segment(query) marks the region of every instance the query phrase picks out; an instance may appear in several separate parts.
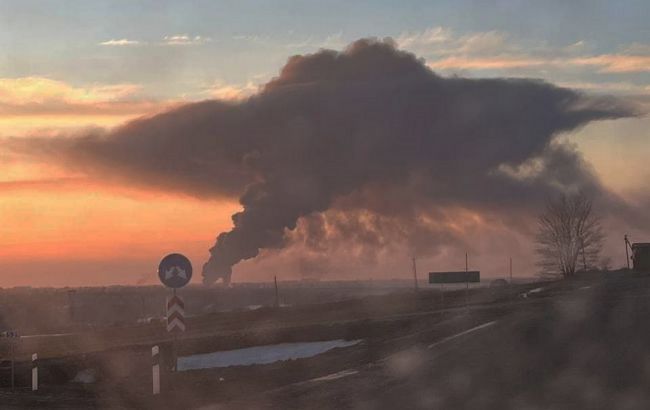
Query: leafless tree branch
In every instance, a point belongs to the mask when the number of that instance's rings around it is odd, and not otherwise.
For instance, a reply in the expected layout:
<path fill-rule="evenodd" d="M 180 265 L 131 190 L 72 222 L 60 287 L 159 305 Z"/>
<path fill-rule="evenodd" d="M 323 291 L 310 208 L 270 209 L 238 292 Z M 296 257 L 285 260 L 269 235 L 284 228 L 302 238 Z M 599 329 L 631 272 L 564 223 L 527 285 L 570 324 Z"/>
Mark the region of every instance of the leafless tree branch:
<path fill-rule="evenodd" d="M 536 237 L 538 260 L 541 275 L 548 277 L 560 276 L 567 277 L 573 276 L 577 270 L 587 270 L 597 266 L 602 247 L 603 235 L 600 218 L 594 215 L 592 199 L 582 193 L 572 196 L 563 195 L 556 200 L 547 202 L 545 212 L 538 218 L 538 232 Z"/>

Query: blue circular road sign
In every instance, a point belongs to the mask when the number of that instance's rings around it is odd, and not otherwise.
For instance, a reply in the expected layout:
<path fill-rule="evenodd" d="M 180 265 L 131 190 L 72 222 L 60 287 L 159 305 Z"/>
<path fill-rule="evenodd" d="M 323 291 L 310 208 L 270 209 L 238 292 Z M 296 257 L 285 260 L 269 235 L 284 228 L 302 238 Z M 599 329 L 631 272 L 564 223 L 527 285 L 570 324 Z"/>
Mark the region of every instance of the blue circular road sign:
<path fill-rule="evenodd" d="M 190 280 L 192 276 L 192 266 L 190 260 L 182 254 L 174 253 L 166 256 L 160 262 L 158 270 L 159 278 L 164 285 L 171 288 L 180 288 L 186 285 Z"/>

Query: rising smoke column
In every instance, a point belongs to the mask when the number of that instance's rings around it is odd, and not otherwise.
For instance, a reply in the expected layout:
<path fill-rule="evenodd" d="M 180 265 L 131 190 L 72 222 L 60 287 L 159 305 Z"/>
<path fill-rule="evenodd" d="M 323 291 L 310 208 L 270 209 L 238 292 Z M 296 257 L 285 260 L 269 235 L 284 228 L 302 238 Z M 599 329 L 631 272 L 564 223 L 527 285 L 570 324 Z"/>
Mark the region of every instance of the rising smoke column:
<path fill-rule="evenodd" d="M 257 256 L 261 249 L 282 248 L 286 243 L 286 232 L 295 229 L 300 218 L 327 211 L 338 199 L 354 196 L 370 207 L 380 208 L 381 195 L 362 195 L 368 188 L 389 194 L 398 188 L 418 195 L 403 195 L 408 199 L 394 206 L 407 208 L 422 198 L 434 203 L 510 209 L 527 207 L 554 192 L 576 187 L 593 192 L 604 191 L 596 177 L 582 164 L 570 147 L 555 142 L 554 136 L 592 121 L 636 115 L 632 107 L 611 98 L 593 98 L 537 80 L 444 78 L 437 75 L 414 55 L 396 49 L 392 41 L 365 39 L 354 42 L 342 52 L 322 50 L 314 54 L 291 57 L 276 78 L 267 83 L 257 94 L 242 102 L 209 101 L 187 105 L 150 118 L 140 119 L 110 132 L 55 140 L 32 139 L 20 141 L 23 150 L 49 156 L 91 175 L 184 192 L 201 197 L 238 196 L 243 210 L 233 215 L 233 229 L 219 235 L 203 268 L 204 283 L 230 282 L 233 265 Z M 555 166 L 534 167 L 535 161 Z"/>
<path fill-rule="evenodd" d="M 329 209 L 334 200 L 376 181 L 400 184 L 417 171 L 433 177 L 455 173 L 482 179 L 503 164 L 521 164 L 532 156 L 547 153 L 550 140 L 557 132 L 572 129 L 591 120 L 625 115 L 624 109 L 615 105 L 589 104 L 573 91 L 557 88 L 541 82 L 518 80 L 488 80 L 444 79 L 434 74 L 412 55 L 396 50 L 390 42 L 358 41 L 343 52 L 322 51 L 313 55 L 292 57 L 283 69 L 279 77 L 267 84 L 258 99 L 261 104 L 269 100 L 282 103 L 267 116 L 284 119 L 268 134 L 282 137 L 283 142 L 277 146 L 268 146 L 259 159 L 264 178 L 249 187 L 240 200 L 244 210 L 233 216 L 234 229 L 219 235 L 203 270 L 206 281 L 213 277 L 222 277 L 228 283 L 234 263 L 255 257 L 261 249 L 283 247 L 284 230 L 294 230 L 299 218 Z M 508 187 L 510 192 L 500 198 L 512 198 L 513 189 Z M 588 175 L 584 182 L 598 186 Z M 556 154 L 567 155 L 567 151 L 560 148 Z M 533 194 L 524 188 L 520 194 Z"/>

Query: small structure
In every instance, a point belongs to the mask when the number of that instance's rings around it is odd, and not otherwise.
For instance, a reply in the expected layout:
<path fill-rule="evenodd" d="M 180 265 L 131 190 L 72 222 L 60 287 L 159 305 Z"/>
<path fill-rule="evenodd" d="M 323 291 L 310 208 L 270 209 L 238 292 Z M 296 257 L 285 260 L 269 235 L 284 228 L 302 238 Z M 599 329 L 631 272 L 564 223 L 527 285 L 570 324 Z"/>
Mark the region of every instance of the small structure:
<path fill-rule="evenodd" d="M 489 285 L 490 288 L 501 288 L 506 287 L 508 286 L 508 282 L 505 279 L 499 278 L 491 281 Z"/>
<path fill-rule="evenodd" d="M 635 243 L 631 245 L 632 254 L 633 270 L 641 272 L 650 272 L 650 243 Z"/>

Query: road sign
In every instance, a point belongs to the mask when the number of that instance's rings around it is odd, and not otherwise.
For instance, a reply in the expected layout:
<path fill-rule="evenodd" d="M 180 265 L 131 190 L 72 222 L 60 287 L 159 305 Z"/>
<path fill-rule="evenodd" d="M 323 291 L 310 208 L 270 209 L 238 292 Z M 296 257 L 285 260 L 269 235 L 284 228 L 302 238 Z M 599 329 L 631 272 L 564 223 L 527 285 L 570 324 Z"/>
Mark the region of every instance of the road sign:
<path fill-rule="evenodd" d="M 165 286 L 176 289 L 185 286 L 190 280 L 192 276 L 192 265 L 188 258 L 181 254 L 174 253 L 166 256 L 162 259 L 159 265 L 158 272 L 160 280 Z"/>
<path fill-rule="evenodd" d="M 183 301 L 178 295 L 173 295 L 167 302 L 167 332 L 184 332 L 186 327 L 184 315 L 185 311 L 185 306 Z"/>
<path fill-rule="evenodd" d="M 429 284 L 461 283 L 476 282 L 480 282 L 480 271 L 460 271 L 456 272 L 429 272 Z"/>

